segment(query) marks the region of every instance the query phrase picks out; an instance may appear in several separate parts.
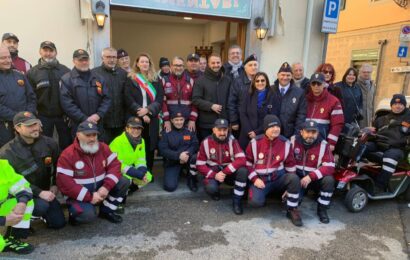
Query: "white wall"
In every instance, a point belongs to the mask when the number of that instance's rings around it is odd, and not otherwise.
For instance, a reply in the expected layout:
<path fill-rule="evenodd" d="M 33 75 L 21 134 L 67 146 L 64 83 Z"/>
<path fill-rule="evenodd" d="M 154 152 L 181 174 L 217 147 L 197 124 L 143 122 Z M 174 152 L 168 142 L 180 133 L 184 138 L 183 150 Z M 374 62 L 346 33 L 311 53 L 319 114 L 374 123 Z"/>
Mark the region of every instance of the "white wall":
<path fill-rule="evenodd" d="M 201 46 L 204 35 L 205 25 L 191 25 L 172 23 L 173 24 L 150 22 L 146 22 L 112 19 L 112 43 L 115 48 L 124 48 L 130 55 L 133 63 L 136 55 L 140 52 L 147 52 L 152 56 L 156 70 L 157 69 L 160 57 L 166 57 L 170 59 L 177 55 L 182 57 L 185 59 L 188 54 L 195 51 L 195 46 Z"/>
<path fill-rule="evenodd" d="M 60 62 L 72 68 L 72 55 L 74 50 L 80 48 L 87 49 L 87 30 L 89 31 L 89 35 L 92 36 L 93 26 L 97 26 L 93 22 L 89 22 L 89 25 L 83 24 L 80 19 L 80 9 L 78 0 L 1 0 L 0 5 L 0 34 L 7 32 L 11 32 L 17 35 L 19 39 L 19 55 L 35 65 L 39 57 L 38 51 L 41 42 L 47 40 L 53 41 L 56 45 Z M 90 50 L 92 43 L 90 43 Z"/>

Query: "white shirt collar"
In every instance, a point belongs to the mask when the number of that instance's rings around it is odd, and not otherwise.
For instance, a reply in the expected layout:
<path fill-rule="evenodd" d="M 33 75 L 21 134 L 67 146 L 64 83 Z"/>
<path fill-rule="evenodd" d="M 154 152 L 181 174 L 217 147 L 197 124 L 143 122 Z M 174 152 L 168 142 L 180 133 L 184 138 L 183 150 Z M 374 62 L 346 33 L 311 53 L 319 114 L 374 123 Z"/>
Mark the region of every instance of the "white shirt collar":
<path fill-rule="evenodd" d="M 284 86 L 283 86 L 279 84 L 279 92 L 281 92 L 281 89 L 285 89 L 284 94 L 286 94 L 290 86 L 290 82 L 288 85 Z"/>

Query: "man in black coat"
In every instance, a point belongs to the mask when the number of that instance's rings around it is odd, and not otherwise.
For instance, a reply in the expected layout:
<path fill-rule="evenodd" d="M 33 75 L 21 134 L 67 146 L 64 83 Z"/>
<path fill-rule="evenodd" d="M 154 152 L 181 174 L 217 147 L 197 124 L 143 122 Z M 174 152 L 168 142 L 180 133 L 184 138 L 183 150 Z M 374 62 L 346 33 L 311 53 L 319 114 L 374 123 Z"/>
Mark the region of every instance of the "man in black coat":
<path fill-rule="evenodd" d="M 304 73 L 304 69 L 303 65 L 299 62 L 296 62 L 292 64 L 292 69 L 293 79 L 296 86 L 301 88 L 306 91 L 307 91 L 308 86 L 309 82 L 309 78 L 305 77 Z"/>
<path fill-rule="evenodd" d="M 280 107 L 279 112 L 279 116 L 282 126 L 281 130 L 281 134 L 287 138 L 289 138 L 298 132 L 301 128 L 306 119 L 306 115 L 307 105 L 304 90 L 295 86 L 292 77 L 292 73 L 291 66 L 285 61 L 280 68 L 277 74 L 278 78 L 273 86 L 275 95 L 277 100 L 279 100 L 278 105 Z"/>
<path fill-rule="evenodd" d="M 49 41 L 45 41 L 41 43 L 39 52 L 41 57 L 38 62 L 38 64 L 28 71 L 27 76 L 37 96 L 37 108 L 38 116 L 42 123 L 43 134 L 49 137 L 53 137 L 54 129 L 56 127 L 58 135 L 60 148 L 64 149 L 71 144 L 72 140 L 71 139 L 70 130 L 64 117 L 64 113 L 60 103 L 60 87 L 59 82 L 63 76 L 70 71 L 67 67 L 59 63 L 56 57 L 57 55 L 57 50 L 55 44 Z"/>
<path fill-rule="evenodd" d="M 192 103 L 197 107 L 199 114 L 197 122 L 197 126 L 199 138 L 200 142 L 212 133 L 212 129 L 217 118 L 228 119 L 227 109 L 227 105 L 230 85 L 231 83 L 230 79 L 223 75 L 221 57 L 217 54 L 211 54 L 208 59 L 208 66 L 205 71 L 204 75 L 195 81 L 193 90 Z"/>
<path fill-rule="evenodd" d="M 123 132 L 125 125 L 125 115 L 124 92 L 124 88 L 127 77 L 127 72 L 117 66 L 117 50 L 113 48 L 105 48 L 102 52 L 102 65 L 91 70 L 102 77 L 108 89 L 108 94 L 111 100 L 111 106 L 103 120 L 104 132 L 103 141 L 108 144 L 110 144 L 112 140 Z"/>
<path fill-rule="evenodd" d="M 240 78 L 244 73 L 244 66 L 242 62 L 242 50 L 240 46 L 238 45 L 233 45 L 229 47 L 228 52 L 228 60 L 227 62 L 223 64 L 225 75 L 231 79 L 232 82 L 235 78 Z"/>
<path fill-rule="evenodd" d="M 102 78 L 97 74 L 89 69 L 90 64 L 89 55 L 84 49 L 79 49 L 74 52 L 73 56 L 74 68 L 68 73 L 63 76 L 60 83 L 60 92 L 61 104 L 64 111 L 70 119 L 71 132 L 73 138 L 75 135 L 79 124 L 84 121 L 89 121 L 98 125 L 100 134 L 103 134 L 102 119 L 108 111 L 111 105 L 111 101 L 108 94 L 108 90 Z"/>

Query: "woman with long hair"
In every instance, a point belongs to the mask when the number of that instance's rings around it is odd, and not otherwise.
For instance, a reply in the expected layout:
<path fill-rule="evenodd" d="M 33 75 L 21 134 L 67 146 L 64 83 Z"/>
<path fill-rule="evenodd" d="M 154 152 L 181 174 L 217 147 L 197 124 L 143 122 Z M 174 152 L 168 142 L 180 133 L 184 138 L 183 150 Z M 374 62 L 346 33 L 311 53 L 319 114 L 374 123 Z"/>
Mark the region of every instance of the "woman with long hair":
<path fill-rule="evenodd" d="M 362 93 L 360 88 L 357 84 L 358 72 L 355 68 L 352 67 L 347 69 L 341 81 L 335 84 L 335 86 L 341 89 L 342 96 L 344 105 L 343 110 L 345 119 L 345 123 L 351 123 L 355 121 L 358 123 L 362 118 L 362 107 L 363 109 Z"/>
<path fill-rule="evenodd" d="M 272 95 L 272 91 L 267 74 L 263 72 L 259 72 L 255 74 L 248 91 L 243 92 L 242 102 L 239 105 L 239 111 L 241 126 L 239 138 L 239 142 L 242 148 L 245 149 L 251 139 L 264 132 L 263 125 L 263 119 L 268 114 L 274 114 L 278 116 L 279 110 L 278 105 L 280 101 L 274 102 L 275 95 Z"/>
<path fill-rule="evenodd" d="M 126 104 L 128 112 L 128 117 L 136 116 L 142 119 L 143 125 L 142 137 L 145 142 L 145 146 L 147 165 L 148 170 L 152 173 L 152 169 L 154 160 L 154 152 L 157 146 L 159 131 L 159 114 L 162 107 L 163 95 L 163 90 L 158 82 L 156 72 L 151 57 L 145 53 L 141 53 L 136 58 L 131 71 L 128 76 L 124 91 Z"/>

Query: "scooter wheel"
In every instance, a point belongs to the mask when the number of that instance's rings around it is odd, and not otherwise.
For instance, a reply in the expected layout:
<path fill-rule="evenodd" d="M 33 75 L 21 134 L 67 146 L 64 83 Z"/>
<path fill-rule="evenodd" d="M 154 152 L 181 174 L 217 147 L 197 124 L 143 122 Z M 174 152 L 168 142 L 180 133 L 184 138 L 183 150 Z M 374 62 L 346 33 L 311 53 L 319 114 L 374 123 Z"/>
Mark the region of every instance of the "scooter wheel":
<path fill-rule="evenodd" d="M 368 196 L 366 191 L 360 187 L 355 185 L 347 192 L 345 199 L 345 204 L 346 206 L 349 210 L 350 211 L 354 213 L 362 211 L 365 206 L 367 205 L 368 201 Z"/>

